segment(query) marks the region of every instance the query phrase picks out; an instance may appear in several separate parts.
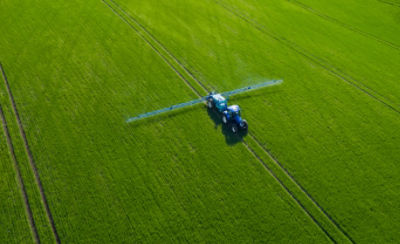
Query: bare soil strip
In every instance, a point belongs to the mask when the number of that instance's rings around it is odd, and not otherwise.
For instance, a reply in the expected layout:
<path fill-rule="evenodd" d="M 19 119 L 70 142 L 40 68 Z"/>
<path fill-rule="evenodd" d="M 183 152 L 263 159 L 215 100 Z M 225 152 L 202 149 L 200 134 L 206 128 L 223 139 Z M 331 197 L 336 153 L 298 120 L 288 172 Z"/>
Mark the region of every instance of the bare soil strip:
<path fill-rule="evenodd" d="M 396 113 L 400 114 L 400 110 L 392 105 L 386 100 L 390 100 L 379 93 L 361 82 L 340 71 L 335 67 L 327 63 L 320 58 L 308 52 L 294 43 L 286 39 L 287 38 L 280 37 L 270 32 L 262 25 L 253 19 L 249 18 L 242 13 L 237 10 L 230 7 L 224 4 L 217 0 L 212 0 L 216 3 L 235 16 L 250 24 L 262 33 L 277 41 L 296 52 L 305 57 L 309 60 L 318 65 L 333 75 L 339 78 L 343 81 L 357 89 L 385 106 Z"/>
<path fill-rule="evenodd" d="M 278 178 L 262 159 L 255 153 L 255 150 L 244 141 L 241 141 L 244 145 L 250 152 L 262 165 L 273 177 L 278 183 L 300 207 L 322 231 L 326 234 L 329 239 L 335 243 L 337 242 L 321 224 L 289 189 L 283 182 L 282 180 Z M 343 230 L 311 196 L 287 171 L 283 167 L 268 150 L 266 150 L 264 146 L 259 147 L 271 158 L 274 163 L 280 165 L 279 169 L 280 168 L 290 180 L 294 182 L 296 186 L 301 189 L 305 197 L 311 201 L 318 210 L 322 212 L 325 217 L 351 242 L 354 243 L 350 236 Z M 195 77 L 182 63 L 178 61 L 176 57 L 171 54 L 161 42 L 154 37 L 150 32 L 133 17 L 125 11 L 116 3 L 112 0 L 108 0 L 118 7 L 117 8 L 132 21 L 139 25 L 139 28 L 142 28 L 145 33 L 150 36 L 149 38 L 153 39 L 156 45 L 160 45 L 163 50 L 168 54 L 169 54 L 171 59 L 175 61 L 175 65 L 181 66 L 182 69 L 185 70 L 190 77 L 190 79 L 197 83 L 205 91 L 203 92 L 209 93 L 209 91 L 204 84 Z M 171 63 L 167 61 L 166 57 L 162 57 L 163 55 L 153 46 L 155 45 L 148 43 L 157 53 L 163 60 L 167 62 L 170 67 L 174 70 L 185 83 L 189 83 L 190 82 L 181 75 Z M 123 21 L 132 27 L 137 32 L 137 28 L 133 27 L 123 16 L 118 13 L 104 0 L 102 1 L 112 9 L 114 13 L 118 15 Z M 257 143 L 261 145 L 254 135 L 249 131 L 250 138 Z M 201 97 L 200 93 L 191 85 L 190 86 L 197 96 Z M 140 36 L 144 38 L 142 33 Z M 147 43 L 149 42 L 145 40 Z"/>
<path fill-rule="evenodd" d="M 0 104 L 0 115 L 2 122 L 4 134 L 5 135 L 10 154 L 12 159 L 14 168 L 16 172 L 16 176 L 24 202 L 25 210 L 33 236 L 34 240 L 36 243 L 40 243 L 40 240 L 33 216 L 31 208 L 28 197 L 26 192 L 24 183 L 21 174 L 19 164 L 16 158 L 13 144 L 12 143 L 6 120 L 2 109 L 2 106 Z"/>
<path fill-rule="evenodd" d="M 24 146 L 32 169 L 34 173 L 36 183 L 39 188 L 40 195 L 45 207 L 47 217 L 49 221 L 55 238 L 57 243 L 61 243 L 56 229 L 53 217 L 51 213 L 45 193 L 38 173 L 34 159 L 27 140 L 25 132 L 20 119 L 19 113 L 17 109 L 16 104 L 9 85 L 5 71 L 0 62 L 0 67 L 7 90 L 8 95 L 14 112 L 17 123 L 19 128 L 20 134 L 24 142 Z"/>
<path fill-rule="evenodd" d="M 345 28 L 349 30 L 362 35 L 366 37 L 374 40 L 391 47 L 395 49 L 400 50 L 400 46 L 396 44 L 378 37 L 370 33 L 366 32 L 363 31 L 351 25 L 344 23 L 337 19 L 323 13 L 317 10 L 316 10 L 309 6 L 296 0 L 287 0 L 287 1 L 304 9 L 311 13 L 316 15 L 330 22 Z"/>

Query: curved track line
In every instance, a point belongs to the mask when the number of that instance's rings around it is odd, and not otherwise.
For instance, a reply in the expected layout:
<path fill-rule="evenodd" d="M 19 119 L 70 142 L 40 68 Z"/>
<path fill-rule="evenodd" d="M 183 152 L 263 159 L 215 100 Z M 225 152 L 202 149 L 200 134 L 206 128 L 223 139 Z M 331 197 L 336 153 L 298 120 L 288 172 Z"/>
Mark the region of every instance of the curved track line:
<path fill-rule="evenodd" d="M 31 168 L 34 173 L 36 183 L 39 188 L 40 195 L 45 207 L 47 218 L 50 223 L 53 234 L 57 243 L 61 243 L 57 232 L 52 214 L 49 207 L 48 203 L 36 166 L 32 153 L 30 149 L 22 123 L 20 119 L 19 113 L 17 109 L 15 101 L 8 82 L 6 74 L 0 62 L 0 67 L 6 87 L 7 93 L 13 109 L 17 123 L 19 128 L 20 134 L 24 142 L 24 146 L 30 163 Z"/>
<path fill-rule="evenodd" d="M 266 30 L 264 26 L 260 24 L 253 19 L 248 18 L 237 10 L 231 8 L 217 0 L 212 0 L 217 4 L 233 15 L 252 25 L 253 27 L 266 35 L 282 44 L 310 60 L 341 80 L 347 83 L 377 101 L 396 113 L 400 114 L 400 110 L 384 100 L 390 100 L 385 97 L 366 85 L 359 81 L 340 71 L 335 67 L 327 63 L 320 58 L 308 52 L 294 43 L 290 41 L 285 38 L 278 36 Z"/>
<path fill-rule="evenodd" d="M 321 224 L 306 208 L 294 194 L 289 189 L 273 172 L 267 165 L 255 152 L 245 141 L 241 141 L 244 145 L 249 151 L 259 162 L 267 171 L 277 182 L 293 199 L 300 207 L 304 211 L 306 215 L 310 217 L 313 222 L 323 231 L 332 242 L 336 243 L 336 241 Z M 204 84 L 200 81 L 180 62 L 166 49 L 164 45 L 153 36 L 148 30 L 129 14 L 124 11 L 114 0 L 108 0 L 118 7 L 121 12 L 122 12 L 143 29 L 157 44 L 161 46 L 167 54 L 171 55 L 170 59 L 171 58 L 180 66 L 184 69 L 187 73 L 204 91 L 208 93 L 209 91 Z M 300 188 L 305 195 L 325 216 L 343 235 L 351 241 L 349 242 L 355 243 L 352 239 L 332 218 L 311 196 L 296 180 L 285 172 L 284 172 L 296 186 Z M 274 163 L 280 164 L 275 158 L 272 154 L 263 147 L 252 133 L 249 133 L 252 139 L 258 144 L 259 144 L 261 149 L 271 158 Z M 131 25 L 127 20 L 113 9 L 109 4 L 102 0 L 104 3 L 112 9 L 114 13 L 122 19 L 136 31 L 139 31 Z M 168 65 L 172 66 L 171 62 L 166 61 L 166 59 L 153 45 L 149 43 L 150 46 L 160 55 L 162 59 L 168 63 Z M 186 82 L 188 82 L 180 73 L 176 71 L 176 67 L 172 69 Z M 199 97 L 201 96 L 199 92 L 192 86 L 190 86 Z M 283 172 L 287 170 L 281 167 L 280 167 Z M 141 34 L 139 35 L 144 38 Z M 145 40 L 147 43 L 149 42 Z"/>
<path fill-rule="evenodd" d="M 309 12 L 326 20 L 330 22 L 345 28 L 349 30 L 379 42 L 395 49 L 400 50 L 400 46 L 396 44 L 378 37 L 373 34 L 366 32 L 363 31 L 357 28 L 347 24 L 337 19 L 323 13 L 299 1 L 295 0 L 287 0 L 287 1 L 304 9 Z"/>
<path fill-rule="evenodd" d="M 19 164 L 16 158 L 14 147 L 12 143 L 11 137 L 8 128 L 7 124 L 2 108 L 1 104 L 0 106 L 0 117 L 2 121 L 4 134 L 5 135 L 10 154 L 13 162 L 14 169 L 16 172 L 16 176 L 24 202 L 25 210 L 28 220 L 33 236 L 34 240 L 36 243 L 40 243 L 40 240 L 32 212 L 28 197 L 26 192 L 25 185 L 22 178 Z"/>

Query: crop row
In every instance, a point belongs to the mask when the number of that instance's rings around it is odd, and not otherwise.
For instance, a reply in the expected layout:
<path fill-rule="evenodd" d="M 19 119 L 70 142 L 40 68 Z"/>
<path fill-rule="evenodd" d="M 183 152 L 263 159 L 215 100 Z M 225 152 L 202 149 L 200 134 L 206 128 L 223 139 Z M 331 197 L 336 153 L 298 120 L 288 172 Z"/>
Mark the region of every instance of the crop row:
<path fill-rule="evenodd" d="M 254 28 L 253 24 L 236 17 L 212 1 L 199 2 L 189 1 L 160 1 L 155 9 L 151 3 L 119 0 L 120 4 L 139 19 L 196 77 L 210 89 L 227 90 L 264 79 L 284 78 L 284 85 L 278 88 L 234 98 L 244 109 L 244 114 L 250 121 L 250 130 L 310 194 L 356 242 L 367 239 L 389 240 L 396 235 L 395 223 L 388 216 L 397 216 L 398 208 L 393 203 L 397 197 L 394 192 L 399 172 L 394 165 L 400 153 L 397 146 L 399 139 L 399 125 L 398 114 L 332 74 L 287 46 Z M 396 80 L 398 70 L 394 66 L 398 57 L 395 50 L 388 46 L 320 18 L 288 3 L 271 2 L 263 3 L 231 1 L 237 10 L 243 9 L 266 28 L 273 29 L 274 34 L 298 46 L 344 73 L 349 74 L 386 97 L 396 106 L 398 87 Z M 302 27 L 294 29 L 294 23 Z M 379 49 L 379 54 L 371 50 Z M 196 9 L 195 14 L 189 9 Z M 375 76 L 369 76 L 372 71 Z"/>
<path fill-rule="evenodd" d="M 0 38 L 2 58 L 26 134 L 60 239 L 64 242 L 84 242 L 101 241 L 105 242 L 144 241 L 150 242 L 171 241 L 240 241 L 247 242 L 260 240 L 281 241 L 296 239 L 305 242 L 323 242 L 328 240 L 324 234 L 301 209 L 282 189 L 243 145 L 230 142 L 201 106 L 139 122 L 133 125 L 127 125 L 124 120 L 129 116 L 196 97 L 162 59 L 126 24 L 105 5 L 99 1 L 37 2 L 34 7 L 21 10 L 13 1 L 3 3 L 11 14 L 6 21 L 12 22 Z M 19 57 L 14 55 L 14 50 L 21 50 Z M 19 3 L 30 5 L 26 0 Z"/>

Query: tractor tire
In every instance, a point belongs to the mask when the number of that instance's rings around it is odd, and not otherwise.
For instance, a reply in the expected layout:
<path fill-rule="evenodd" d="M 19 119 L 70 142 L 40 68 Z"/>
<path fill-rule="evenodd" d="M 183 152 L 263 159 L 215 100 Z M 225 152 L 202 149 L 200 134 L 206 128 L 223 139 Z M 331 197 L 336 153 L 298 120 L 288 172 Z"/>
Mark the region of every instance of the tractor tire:
<path fill-rule="evenodd" d="M 243 130 L 247 130 L 248 128 L 248 124 L 246 120 L 243 120 L 241 124 L 241 129 Z"/>
<path fill-rule="evenodd" d="M 238 128 L 237 124 L 233 123 L 231 127 L 231 131 L 235 134 L 238 132 Z"/>
<path fill-rule="evenodd" d="M 207 102 L 207 106 L 209 109 L 213 109 L 214 108 L 214 104 L 212 99 L 209 99 Z"/>
<path fill-rule="evenodd" d="M 222 120 L 223 124 L 227 124 L 228 122 L 227 116 L 225 114 L 223 115 L 222 116 Z"/>

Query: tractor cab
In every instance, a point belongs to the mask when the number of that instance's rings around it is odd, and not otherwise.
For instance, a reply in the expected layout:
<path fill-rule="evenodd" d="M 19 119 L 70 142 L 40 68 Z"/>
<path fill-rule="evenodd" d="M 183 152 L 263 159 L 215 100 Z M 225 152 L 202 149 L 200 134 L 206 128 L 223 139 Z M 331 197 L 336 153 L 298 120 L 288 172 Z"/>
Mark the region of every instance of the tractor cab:
<path fill-rule="evenodd" d="M 227 109 L 229 116 L 229 117 L 234 118 L 236 116 L 240 116 L 238 117 L 242 116 L 240 114 L 240 107 L 237 105 L 232 105 L 227 108 Z"/>
<path fill-rule="evenodd" d="M 228 109 L 224 112 L 224 113 L 228 121 L 233 121 L 237 123 L 238 124 L 240 124 L 242 121 L 240 110 L 240 107 L 237 105 L 232 105 L 226 108 Z"/>
<path fill-rule="evenodd" d="M 222 122 L 226 125 L 229 121 L 232 122 L 231 125 L 231 129 L 233 133 L 237 133 L 239 129 L 243 130 L 247 130 L 248 127 L 247 122 L 246 120 L 242 119 L 240 109 L 241 108 L 237 105 L 232 105 L 228 107 L 227 106 L 227 110 L 223 112 Z"/>

